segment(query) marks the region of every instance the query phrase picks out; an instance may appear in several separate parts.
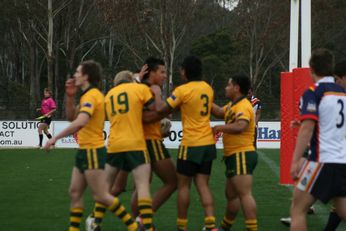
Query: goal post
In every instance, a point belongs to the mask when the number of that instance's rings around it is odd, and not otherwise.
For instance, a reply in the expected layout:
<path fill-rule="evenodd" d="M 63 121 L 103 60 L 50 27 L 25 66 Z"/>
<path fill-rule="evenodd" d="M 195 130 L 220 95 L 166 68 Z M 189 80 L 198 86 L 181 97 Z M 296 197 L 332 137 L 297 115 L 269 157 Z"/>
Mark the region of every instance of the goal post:
<path fill-rule="evenodd" d="M 299 119 L 299 105 L 300 97 L 307 88 L 313 84 L 309 67 L 309 61 L 311 53 L 311 0 L 291 0 L 290 34 L 289 61 L 289 72 L 282 72 L 280 78 L 281 82 L 280 91 L 281 132 L 280 153 L 280 184 L 292 184 L 293 182 L 290 176 L 290 167 L 295 146 L 298 129 L 293 129 L 289 127 L 292 120 Z M 301 55 L 300 66 L 298 61 L 299 47 Z M 301 44 L 299 45 L 299 31 L 300 31 Z M 301 23 L 298 22 L 300 17 Z M 299 25 L 301 26 L 299 30 Z"/>

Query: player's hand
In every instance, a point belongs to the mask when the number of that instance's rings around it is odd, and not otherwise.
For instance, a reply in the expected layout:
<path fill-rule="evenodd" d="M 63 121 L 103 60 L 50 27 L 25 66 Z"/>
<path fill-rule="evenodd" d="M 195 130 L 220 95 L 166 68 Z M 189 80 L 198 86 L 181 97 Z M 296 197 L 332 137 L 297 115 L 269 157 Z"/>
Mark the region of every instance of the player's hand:
<path fill-rule="evenodd" d="M 138 72 L 139 80 L 140 81 L 143 79 L 144 75 L 148 73 L 149 72 L 148 69 L 148 65 L 146 64 L 144 64 L 141 69 L 139 73 Z"/>
<path fill-rule="evenodd" d="M 298 180 L 299 176 L 300 169 L 301 167 L 301 163 L 302 165 L 301 161 L 295 161 L 297 162 L 292 162 L 290 172 L 291 177 L 294 181 Z"/>
<path fill-rule="evenodd" d="M 213 127 L 212 126 L 213 135 L 215 136 L 220 133 L 221 133 L 220 129 L 219 131 L 220 127 L 221 126 L 217 125 Z"/>
<path fill-rule="evenodd" d="M 54 146 L 56 142 L 56 138 L 54 137 L 53 137 L 47 141 L 44 147 L 44 148 L 46 151 L 50 151 Z"/>
<path fill-rule="evenodd" d="M 72 79 L 68 79 L 65 83 L 65 91 L 66 95 L 70 97 L 74 97 L 75 96 L 77 91 L 77 87 L 75 85 L 75 80 L 71 78 Z"/>
<path fill-rule="evenodd" d="M 295 119 L 291 121 L 290 124 L 290 128 L 296 128 L 300 127 L 301 123 L 299 120 Z"/>
<path fill-rule="evenodd" d="M 152 92 L 153 92 L 154 95 L 161 95 L 161 88 L 157 85 L 153 85 L 150 87 Z"/>

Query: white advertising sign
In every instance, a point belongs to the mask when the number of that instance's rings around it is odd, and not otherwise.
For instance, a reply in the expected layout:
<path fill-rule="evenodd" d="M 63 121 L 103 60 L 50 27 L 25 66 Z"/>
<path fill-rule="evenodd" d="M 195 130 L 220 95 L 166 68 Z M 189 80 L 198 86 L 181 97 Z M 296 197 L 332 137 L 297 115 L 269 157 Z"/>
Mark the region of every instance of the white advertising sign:
<path fill-rule="evenodd" d="M 38 121 L 0 121 L 0 147 L 33 147 L 38 145 L 39 143 L 38 133 L 37 131 Z"/>
<path fill-rule="evenodd" d="M 36 147 L 38 143 L 37 121 L 0 121 L 0 148 L 21 147 Z M 259 122 L 257 138 L 257 148 L 269 148 L 276 149 L 280 148 L 280 122 Z M 182 129 L 182 125 L 180 121 L 173 121 L 170 136 L 164 139 L 164 143 L 167 148 L 178 148 L 183 135 Z M 63 148 L 77 148 L 78 146 L 74 135 L 72 135 L 63 138 L 56 143 L 56 147 Z M 57 134 L 69 125 L 69 122 L 65 121 L 53 121 L 50 126 L 50 131 L 52 135 Z M 105 124 L 104 133 L 105 141 L 107 144 L 107 138 L 109 134 L 109 124 L 108 120 Z M 216 144 L 217 148 L 221 149 L 223 148 L 222 139 L 222 134 L 217 140 Z M 212 126 L 224 123 L 221 121 L 210 122 Z M 44 144 L 47 139 L 44 135 Z"/>

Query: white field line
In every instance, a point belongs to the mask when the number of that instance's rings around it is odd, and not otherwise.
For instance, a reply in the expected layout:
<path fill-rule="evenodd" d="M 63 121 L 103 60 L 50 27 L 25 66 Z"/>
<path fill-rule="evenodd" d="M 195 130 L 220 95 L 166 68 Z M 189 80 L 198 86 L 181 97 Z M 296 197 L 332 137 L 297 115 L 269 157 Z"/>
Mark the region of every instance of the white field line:
<path fill-rule="evenodd" d="M 261 160 L 263 160 L 273 173 L 279 180 L 280 177 L 280 169 L 279 165 L 274 162 L 265 152 L 257 150 L 258 155 Z M 324 207 L 320 202 L 318 202 L 314 204 L 315 210 L 316 208 L 316 214 L 313 216 L 317 216 L 319 220 L 321 220 L 323 224 L 326 224 L 328 216 L 326 215 L 329 214 L 329 210 Z M 289 189 L 291 193 L 293 188 L 291 185 L 285 185 L 287 189 Z"/>

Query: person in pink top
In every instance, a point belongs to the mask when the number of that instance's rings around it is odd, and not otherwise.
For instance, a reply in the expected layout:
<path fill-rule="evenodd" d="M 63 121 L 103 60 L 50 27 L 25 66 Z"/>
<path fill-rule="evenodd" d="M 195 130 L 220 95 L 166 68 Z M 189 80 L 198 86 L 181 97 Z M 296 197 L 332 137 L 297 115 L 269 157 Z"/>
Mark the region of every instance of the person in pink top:
<path fill-rule="evenodd" d="M 42 145 L 43 137 L 43 131 L 49 140 L 50 139 L 53 138 L 52 137 L 48 130 L 50 125 L 53 113 L 56 111 L 56 104 L 52 97 L 52 92 L 50 89 L 46 88 L 44 90 L 44 99 L 43 99 L 41 104 L 41 108 L 36 109 L 41 112 L 42 118 L 41 118 L 38 126 L 39 140 L 39 146 L 41 149 Z"/>

